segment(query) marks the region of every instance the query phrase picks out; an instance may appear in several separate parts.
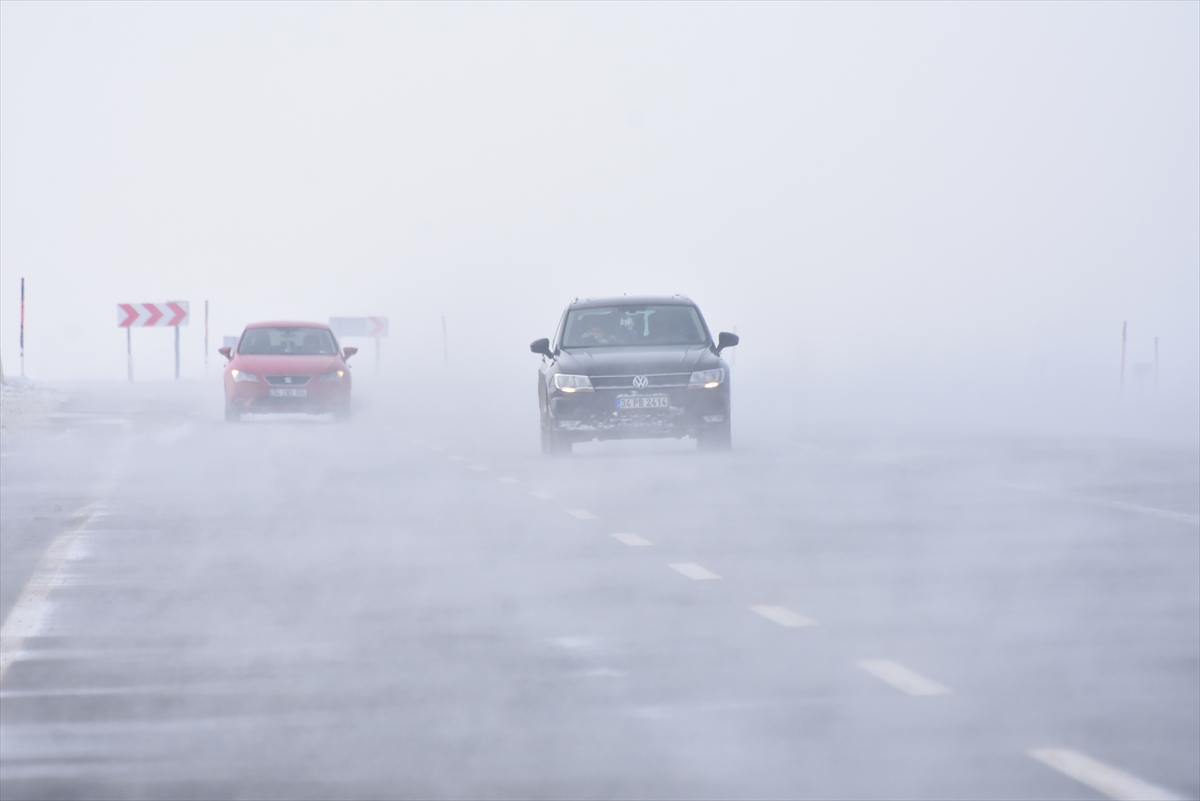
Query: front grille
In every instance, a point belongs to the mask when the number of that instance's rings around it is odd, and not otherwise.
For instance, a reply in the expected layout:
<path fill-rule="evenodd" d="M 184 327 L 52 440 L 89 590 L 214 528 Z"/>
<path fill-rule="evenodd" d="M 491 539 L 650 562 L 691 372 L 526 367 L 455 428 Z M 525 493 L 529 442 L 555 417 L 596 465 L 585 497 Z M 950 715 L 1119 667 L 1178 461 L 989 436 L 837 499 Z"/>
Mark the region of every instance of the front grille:
<path fill-rule="evenodd" d="M 672 374 L 645 374 L 649 384 L 643 389 L 673 387 L 683 387 L 688 386 L 691 373 L 674 373 Z M 615 376 L 592 376 L 590 380 L 594 389 L 633 389 L 633 381 L 636 375 L 617 375 Z"/>
<path fill-rule="evenodd" d="M 306 384 L 311 380 L 311 376 L 307 375 L 266 375 L 265 380 L 272 385 L 297 386 L 302 386 Z"/>

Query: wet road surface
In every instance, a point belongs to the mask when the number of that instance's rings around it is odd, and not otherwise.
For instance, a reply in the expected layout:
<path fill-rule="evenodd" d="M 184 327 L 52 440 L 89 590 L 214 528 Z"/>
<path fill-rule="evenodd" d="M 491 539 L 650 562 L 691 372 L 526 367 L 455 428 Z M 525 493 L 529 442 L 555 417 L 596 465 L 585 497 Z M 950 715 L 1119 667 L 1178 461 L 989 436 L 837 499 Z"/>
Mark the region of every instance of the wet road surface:
<path fill-rule="evenodd" d="M 350 424 L 271 417 L 227 426 L 200 392 L 77 386 L 50 425 L 6 433 L 3 441 L 0 558 L 0 789 L 4 798 L 428 797 L 667 798 L 1196 798 L 1200 793 L 1200 475 L 1195 447 L 1129 441 L 848 436 L 740 443 L 732 454 L 698 453 L 689 442 L 588 444 L 568 459 L 543 459 L 523 437 L 473 437 L 447 422 L 364 414 Z"/>

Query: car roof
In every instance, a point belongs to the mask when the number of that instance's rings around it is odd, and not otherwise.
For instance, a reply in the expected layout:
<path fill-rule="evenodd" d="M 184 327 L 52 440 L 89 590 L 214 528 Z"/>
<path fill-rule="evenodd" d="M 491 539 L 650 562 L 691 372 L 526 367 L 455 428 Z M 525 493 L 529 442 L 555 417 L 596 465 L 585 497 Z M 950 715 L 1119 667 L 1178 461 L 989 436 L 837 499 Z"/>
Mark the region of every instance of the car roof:
<path fill-rule="evenodd" d="M 246 329 L 271 327 L 292 328 L 298 327 L 307 328 L 317 328 L 329 330 L 329 325 L 322 323 L 303 321 L 264 321 L 247 324 Z"/>
<path fill-rule="evenodd" d="M 570 304 L 568 308 L 586 308 L 610 306 L 676 305 L 695 306 L 694 302 L 685 295 L 663 296 L 641 295 L 643 296 L 621 296 L 617 297 L 577 299 Z"/>

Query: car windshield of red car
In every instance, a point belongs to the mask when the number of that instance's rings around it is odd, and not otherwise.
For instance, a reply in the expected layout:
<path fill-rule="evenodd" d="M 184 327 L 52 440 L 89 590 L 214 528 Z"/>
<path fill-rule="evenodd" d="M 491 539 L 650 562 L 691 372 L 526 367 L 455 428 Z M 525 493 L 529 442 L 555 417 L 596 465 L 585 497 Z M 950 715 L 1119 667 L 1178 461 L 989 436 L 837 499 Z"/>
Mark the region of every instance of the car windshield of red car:
<path fill-rule="evenodd" d="M 248 329 L 242 337 L 238 350 L 238 354 L 261 355 L 335 355 L 337 351 L 332 335 L 328 329 L 301 327 L 269 327 Z"/>

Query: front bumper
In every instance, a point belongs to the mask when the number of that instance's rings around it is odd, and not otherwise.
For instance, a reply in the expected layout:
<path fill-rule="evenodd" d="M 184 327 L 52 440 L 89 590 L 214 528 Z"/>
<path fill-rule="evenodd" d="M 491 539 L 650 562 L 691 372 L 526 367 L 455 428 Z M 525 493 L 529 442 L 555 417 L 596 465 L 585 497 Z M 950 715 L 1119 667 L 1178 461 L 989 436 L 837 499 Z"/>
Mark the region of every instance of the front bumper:
<path fill-rule="evenodd" d="M 640 438 L 697 436 L 700 432 L 730 425 L 730 392 L 727 382 L 714 389 L 693 389 L 682 387 L 643 390 L 613 389 L 597 389 L 592 392 L 556 393 L 548 400 L 549 424 L 558 435 L 573 440 Z M 667 408 L 618 409 L 618 398 L 650 397 L 667 396 Z"/>
<path fill-rule="evenodd" d="M 289 413 L 316 414 L 331 413 L 348 407 L 350 400 L 350 386 L 348 381 L 334 382 L 318 382 L 315 378 L 304 387 L 305 397 L 277 397 L 270 394 L 270 389 L 278 389 L 261 380 L 257 382 L 226 382 L 226 407 L 232 410 L 250 413 Z"/>

